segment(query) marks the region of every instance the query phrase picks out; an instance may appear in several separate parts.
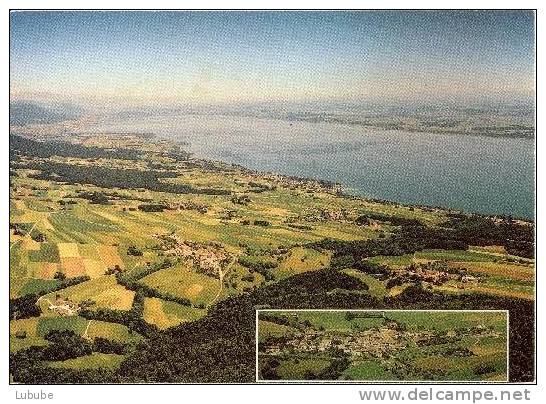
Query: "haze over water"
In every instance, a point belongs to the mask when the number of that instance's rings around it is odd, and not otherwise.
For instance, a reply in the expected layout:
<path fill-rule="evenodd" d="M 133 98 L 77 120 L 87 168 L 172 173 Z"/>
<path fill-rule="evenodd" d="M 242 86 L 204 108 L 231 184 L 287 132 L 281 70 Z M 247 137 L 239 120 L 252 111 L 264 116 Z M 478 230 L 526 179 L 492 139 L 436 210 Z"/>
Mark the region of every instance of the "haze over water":
<path fill-rule="evenodd" d="M 237 163 L 255 169 L 341 182 L 347 191 L 365 196 L 415 204 L 436 205 L 469 211 L 533 217 L 534 179 L 534 141 L 535 55 L 535 12 L 531 10 L 356 10 L 352 11 L 105 11 L 16 11 L 10 13 L 10 102 L 31 102 L 61 109 L 52 114 L 33 105 L 21 110 L 37 114 L 32 124 L 52 120 L 73 119 L 78 111 L 91 116 L 113 115 L 124 109 L 141 108 L 136 120 L 102 122 L 101 127 L 150 132 L 188 142 L 197 156 Z M 201 116 L 148 113 L 153 107 L 276 104 L 293 113 L 289 103 L 319 105 L 325 102 L 365 102 L 403 105 L 402 118 L 423 117 L 417 103 L 460 105 L 462 110 L 432 117 L 433 123 L 449 128 L 461 118 L 470 118 L 477 131 L 502 128 L 526 133 L 527 139 L 495 138 L 370 130 L 341 124 L 293 122 L 269 119 L 213 116 L 208 108 Z M 516 104 L 527 101 L 527 122 L 517 109 L 511 117 L 496 109 L 498 103 Z M 471 103 L 488 106 L 485 111 L 471 107 Z M 387 112 L 384 123 L 397 124 Z M 77 105 L 71 114 L 68 103 Z M 428 128 L 426 115 L 421 127 Z"/>
<path fill-rule="evenodd" d="M 94 129 L 101 130 L 152 132 L 160 136 L 189 143 L 188 148 L 198 157 L 236 163 L 252 169 L 340 182 L 345 191 L 366 197 L 383 199 L 408 204 L 419 204 L 457 209 L 471 212 L 508 215 L 533 219 L 534 212 L 534 141 L 530 139 L 499 138 L 463 135 L 448 135 L 367 129 L 343 124 L 298 122 L 262 118 L 214 115 L 162 116 L 106 123 Z"/>

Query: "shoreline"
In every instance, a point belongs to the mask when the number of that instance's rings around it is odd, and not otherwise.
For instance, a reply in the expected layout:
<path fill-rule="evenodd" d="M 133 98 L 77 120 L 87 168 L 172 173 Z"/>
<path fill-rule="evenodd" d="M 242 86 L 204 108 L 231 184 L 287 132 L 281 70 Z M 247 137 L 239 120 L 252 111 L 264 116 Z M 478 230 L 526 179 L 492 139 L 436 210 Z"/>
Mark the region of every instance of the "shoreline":
<path fill-rule="evenodd" d="M 486 213 L 445 206 L 414 203 L 374 197 L 369 197 L 359 191 L 358 189 L 349 187 L 345 184 L 325 179 L 307 176 L 284 174 L 279 172 L 249 168 L 241 164 L 227 161 L 199 156 L 194 152 L 187 149 L 190 144 L 186 141 L 147 131 L 128 131 L 115 130 L 111 131 L 89 131 L 66 133 L 59 134 L 46 140 L 29 135 L 10 132 L 10 135 L 25 137 L 33 140 L 47 142 L 47 141 L 72 143 L 66 136 L 85 137 L 99 136 L 128 137 L 136 137 L 144 141 L 157 140 L 171 142 L 190 154 L 190 159 L 205 163 L 213 163 L 235 167 L 248 173 L 260 176 L 264 175 L 286 179 L 300 182 L 315 183 L 326 188 L 330 188 L 329 193 L 336 194 L 340 197 L 390 205 L 432 211 L 442 211 L 452 214 L 463 214 L 467 215 L 485 217 L 493 219 L 510 219 L 532 224 L 535 224 L 536 212 L 536 200 L 535 203 L 535 213 L 532 218 L 526 216 L 497 213 Z M 342 191 L 333 191 L 336 186 L 341 187 Z M 355 192 L 347 192 L 348 188 Z M 381 129 L 384 131 L 390 131 L 386 129 Z"/>

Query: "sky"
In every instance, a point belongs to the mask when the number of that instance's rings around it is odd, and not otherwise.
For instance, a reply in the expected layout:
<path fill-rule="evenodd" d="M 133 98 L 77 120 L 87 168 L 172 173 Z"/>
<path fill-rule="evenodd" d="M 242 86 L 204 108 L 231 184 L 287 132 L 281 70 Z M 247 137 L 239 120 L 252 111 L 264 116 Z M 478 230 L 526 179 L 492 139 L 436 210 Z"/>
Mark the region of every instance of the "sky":
<path fill-rule="evenodd" d="M 534 93 L 534 13 L 530 11 L 364 11 L 343 12 L 329 11 L 305 12 L 66 12 L 11 12 L 10 17 L 10 91 L 12 98 L 57 97 L 61 99 L 120 100 L 137 103 L 158 102 L 194 103 L 340 99 L 393 99 L 406 100 L 444 98 L 491 98 L 532 97 Z"/>

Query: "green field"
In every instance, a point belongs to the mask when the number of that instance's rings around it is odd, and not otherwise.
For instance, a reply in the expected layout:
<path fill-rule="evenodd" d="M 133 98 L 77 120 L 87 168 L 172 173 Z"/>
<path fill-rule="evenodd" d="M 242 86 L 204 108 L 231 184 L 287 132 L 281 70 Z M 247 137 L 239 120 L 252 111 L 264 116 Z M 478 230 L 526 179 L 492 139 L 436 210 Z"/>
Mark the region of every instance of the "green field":
<path fill-rule="evenodd" d="M 104 338 L 110 340 L 124 343 L 137 342 L 143 338 L 140 335 L 128 329 L 128 327 L 121 324 L 95 320 L 91 320 L 87 322 L 86 327 L 88 326 L 86 336 L 93 340 L 98 337 Z"/>
<path fill-rule="evenodd" d="M 279 374 L 283 380 L 302 380 L 308 371 L 319 372 L 328 366 L 330 362 L 328 359 L 324 359 L 316 358 L 318 359 L 308 358 L 302 358 L 300 359 L 294 359 L 282 360 L 280 365 L 278 369 Z"/>
<path fill-rule="evenodd" d="M 93 353 L 89 355 L 63 361 L 50 362 L 47 364 L 53 368 L 82 369 L 114 369 L 119 367 L 124 357 L 120 355 L 99 353 Z"/>
<path fill-rule="evenodd" d="M 270 336 L 277 337 L 284 336 L 295 332 L 296 330 L 289 326 L 268 321 L 264 320 L 259 320 L 258 331 L 258 341 L 263 341 L 267 340 Z"/>
<path fill-rule="evenodd" d="M 161 329 L 164 329 L 178 325 L 182 323 L 194 321 L 202 317 L 206 314 L 205 310 L 181 305 L 176 303 L 155 298 L 147 298 L 144 303 L 144 310 L 143 317 L 145 321 L 155 325 Z"/>
<path fill-rule="evenodd" d="M 483 262 L 494 261 L 495 257 L 485 254 L 478 252 L 455 250 L 426 250 L 422 252 L 418 252 L 414 254 L 415 259 L 424 260 L 434 260 L 457 261 L 479 262 Z"/>
<path fill-rule="evenodd" d="M 370 360 L 366 361 L 356 361 L 352 363 L 350 367 L 346 369 L 343 376 L 347 379 L 352 380 L 360 380 L 379 381 L 392 380 L 393 376 L 386 370 L 382 367 L 380 362 L 376 360 Z"/>
<path fill-rule="evenodd" d="M 81 302 L 88 299 L 95 303 L 91 307 L 91 309 L 107 308 L 121 310 L 128 310 L 131 308 L 134 296 L 134 292 L 126 289 L 117 283 L 114 275 L 108 275 L 81 283 L 77 285 L 66 288 L 59 292 L 52 293 L 44 296 L 41 306 L 45 312 L 47 305 L 46 299 L 52 302 L 57 294 L 77 302 Z"/>
<path fill-rule="evenodd" d="M 140 281 L 145 285 L 175 296 L 188 299 L 193 303 L 198 304 L 209 304 L 214 298 L 219 288 L 219 281 L 211 277 L 190 271 L 185 265 L 179 265 L 174 267 L 161 270 L 145 277 Z"/>

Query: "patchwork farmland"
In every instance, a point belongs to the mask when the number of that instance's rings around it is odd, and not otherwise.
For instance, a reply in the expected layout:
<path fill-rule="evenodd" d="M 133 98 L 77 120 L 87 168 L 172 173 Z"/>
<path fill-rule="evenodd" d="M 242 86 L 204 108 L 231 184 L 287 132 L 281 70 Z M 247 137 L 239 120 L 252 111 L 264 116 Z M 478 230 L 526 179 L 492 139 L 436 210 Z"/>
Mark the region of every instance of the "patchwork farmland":
<path fill-rule="evenodd" d="M 532 345 L 526 336 L 534 315 L 534 223 L 503 217 L 489 217 L 422 206 L 408 206 L 354 197 L 340 192 L 338 186 L 327 182 L 251 171 L 239 166 L 196 159 L 171 142 L 130 134 L 106 134 L 79 135 L 42 142 L 12 134 L 10 138 L 10 368 L 14 381 L 23 383 L 106 382 L 254 382 L 254 316 L 256 308 L 364 308 L 507 309 L 522 320 L 509 342 L 519 354 L 510 361 L 509 377 L 513 381 L 532 380 Z M 324 358 L 306 358 L 293 365 L 281 364 L 278 371 L 288 367 L 298 374 L 330 365 Z M 353 375 L 374 372 L 378 364 L 358 364 L 348 372 Z M 271 335 L 284 332 L 282 327 L 271 327 Z M 211 363 L 222 363 L 211 371 Z"/>

